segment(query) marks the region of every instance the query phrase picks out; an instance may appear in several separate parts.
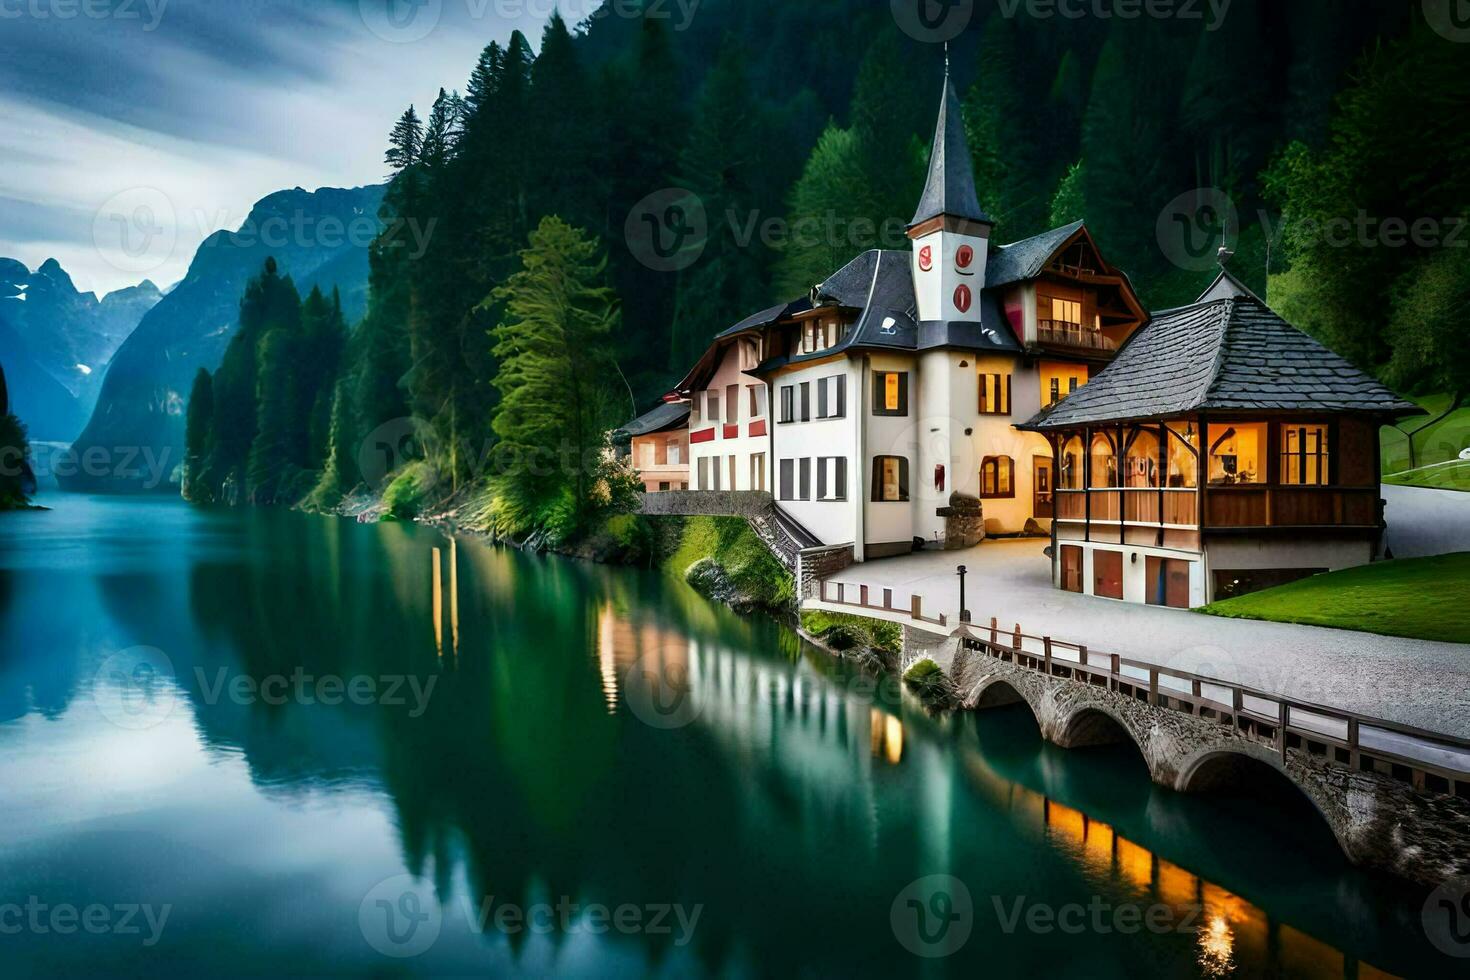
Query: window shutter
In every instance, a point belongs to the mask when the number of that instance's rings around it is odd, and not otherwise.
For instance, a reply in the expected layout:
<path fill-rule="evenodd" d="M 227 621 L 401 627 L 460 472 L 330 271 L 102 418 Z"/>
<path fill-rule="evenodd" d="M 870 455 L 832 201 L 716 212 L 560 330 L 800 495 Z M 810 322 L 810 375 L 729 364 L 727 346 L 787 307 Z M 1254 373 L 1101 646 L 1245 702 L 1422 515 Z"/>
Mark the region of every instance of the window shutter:
<path fill-rule="evenodd" d="M 1011 410 L 1012 375 L 1006 373 L 1005 378 L 1005 398 L 1003 410 L 1003 414 L 1010 414 Z"/>
<path fill-rule="evenodd" d="M 835 417 L 840 418 L 845 418 L 845 375 L 839 375 L 836 379 L 836 406 Z"/>
<path fill-rule="evenodd" d="M 800 410 L 801 408 L 800 420 L 804 422 L 810 420 L 810 382 L 804 382 L 800 384 Z"/>
<path fill-rule="evenodd" d="M 872 468 L 871 489 L 870 499 L 875 502 L 882 500 L 882 485 L 883 473 L 882 458 L 878 457 L 873 460 Z"/>
<path fill-rule="evenodd" d="M 828 408 L 827 383 L 826 379 L 822 379 L 818 382 L 817 395 L 817 418 L 828 418 Z"/>
<path fill-rule="evenodd" d="M 804 500 L 809 500 L 811 495 L 811 458 L 803 458 L 799 460 L 799 499 Z"/>
<path fill-rule="evenodd" d="M 899 492 L 900 500 L 905 501 L 909 499 L 909 466 L 907 457 L 899 457 Z"/>
<path fill-rule="evenodd" d="M 780 495 L 782 500 L 790 501 L 793 497 L 793 459 L 782 459 L 779 464 L 780 468 Z"/>
<path fill-rule="evenodd" d="M 846 500 L 847 457 L 836 457 L 835 462 L 835 477 L 832 497 L 841 500 Z M 839 383 L 839 392 L 841 387 Z"/>
<path fill-rule="evenodd" d="M 827 499 L 827 458 L 818 458 L 817 463 L 817 500 Z"/>
<path fill-rule="evenodd" d="M 908 416 L 908 373 L 898 373 L 899 395 L 898 402 L 899 406 L 898 410 L 898 414 L 902 416 Z"/>

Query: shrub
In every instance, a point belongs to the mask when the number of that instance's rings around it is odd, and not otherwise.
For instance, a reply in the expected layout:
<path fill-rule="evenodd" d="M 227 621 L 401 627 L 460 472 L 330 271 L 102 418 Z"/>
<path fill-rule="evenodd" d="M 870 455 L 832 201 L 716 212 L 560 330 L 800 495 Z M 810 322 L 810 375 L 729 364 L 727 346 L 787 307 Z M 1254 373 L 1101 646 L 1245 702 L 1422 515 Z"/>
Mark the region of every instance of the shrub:
<path fill-rule="evenodd" d="M 935 709 L 951 707 L 957 700 L 953 683 L 939 666 L 931 659 L 925 658 L 913 664 L 905 673 L 903 679 L 910 688 L 928 707 Z"/>
<path fill-rule="evenodd" d="M 400 520 L 411 520 L 418 516 L 426 501 L 427 494 L 437 482 L 437 471 L 431 464 L 421 461 L 414 461 L 402 468 L 389 485 L 383 496 L 383 502 L 389 518 Z"/>
<path fill-rule="evenodd" d="M 845 623 L 838 623 L 829 627 L 820 635 L 820 639 L 834 650 L 845 651 L 872 646 L 872 638 L 866 630 L 858 626 Z"/>

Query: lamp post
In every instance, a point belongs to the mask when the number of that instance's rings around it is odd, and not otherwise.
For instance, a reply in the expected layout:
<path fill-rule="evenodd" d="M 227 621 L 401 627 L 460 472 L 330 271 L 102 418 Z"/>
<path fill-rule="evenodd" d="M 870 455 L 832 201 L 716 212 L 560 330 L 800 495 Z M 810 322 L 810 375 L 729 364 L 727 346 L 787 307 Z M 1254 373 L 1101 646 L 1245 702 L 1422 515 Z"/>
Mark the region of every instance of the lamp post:
<path fill-rule="evenodd" d="M 960 609 L 959 618 L 961 622 L 970 622 L 971 618 L 970 611 L 966 608 L 965 597 L 965 578 L 967 570 L 965 565 L 961 564 L 957 566 L 957 573 L 959 580 L 959 599 Z"/>

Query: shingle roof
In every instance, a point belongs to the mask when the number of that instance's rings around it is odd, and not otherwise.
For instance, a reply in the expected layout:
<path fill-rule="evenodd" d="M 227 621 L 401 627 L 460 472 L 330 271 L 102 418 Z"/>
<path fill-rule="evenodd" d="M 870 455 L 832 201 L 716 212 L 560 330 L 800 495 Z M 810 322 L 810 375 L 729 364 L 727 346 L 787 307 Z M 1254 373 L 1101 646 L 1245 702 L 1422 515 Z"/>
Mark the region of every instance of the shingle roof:
<path fill-rule="evenodd" d="M 1159 313 L 1130 339 L 1110 365 L 1086 385 L 1018 427 L 1025 429 L 1050 430 L 1094 423 L 1167 417 L 1203 410 L 1238 411 L 1362 412 L 1391 415 L 1415 413 L 1418 408 L 1287 322 L 1252 296 L 1230 296 Z"/>
<path fill-rule="evenodd" d="M 1026 239 L 992 249 L 987 259 L 986 288 L 994 288 L 1037 277 L 1050 259 L 1074 234 L 1083 228 L 1083 222 L 1079 220 Z"/>
<path fill-rule="evenodd" d="M 966 141 L 959 99 L 947 73 L 932 147 L 926 184 L 911 224 L 916 225 L 940 215 L 949 215 L 974 221 L 991 223 L 981 208 L 975 189 L 972 160 Z"/>
<path fill-rule="evenodd" d="M 716 340 L 723 339 L 745 331 L 766 326 L 784 317 L 810 309 L 810 301 L 804 298 L 789 303 L 779 304 L 747 317 L 716 335 Z"/>
<path fill-rule="evenodd" d="M 683 425 L 691 413 L 690 402 L 666 402 L 659 405 L 650 411 L 623 425 L 617 431 L 632 436 L 639 436 L 654 433 Z"/>

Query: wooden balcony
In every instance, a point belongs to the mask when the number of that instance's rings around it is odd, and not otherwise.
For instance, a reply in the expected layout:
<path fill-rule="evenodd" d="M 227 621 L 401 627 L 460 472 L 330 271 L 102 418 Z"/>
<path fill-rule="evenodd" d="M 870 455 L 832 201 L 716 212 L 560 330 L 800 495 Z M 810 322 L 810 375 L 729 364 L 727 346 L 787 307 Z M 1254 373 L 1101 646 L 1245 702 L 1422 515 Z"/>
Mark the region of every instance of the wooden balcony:
<path fill-rule="evenodd" d="M 1279 485 L 1207 486 L 1205 493 L 1205 528 L 1270 528 L 1321 527 L 1369 528 L 1377 526 L 1380 519 L 1378 507 L 1379 489 L 1370 487 L 1311 487 Z M 1192 527 L 1199 525 L 1197 488 L 1096 488 L 1089 490 L 1056 490 L 1056 520 Z"/>
<path fill-rule="evenodd" d="M 1040 345 L 1046 346 L 1061 347 L 1094 352 L 1113 353 L 1117 348 L 1117 343 L 1098 330 L 1078 324 L 1051 320 L 1037 320 L 1037 340 Z"/>

